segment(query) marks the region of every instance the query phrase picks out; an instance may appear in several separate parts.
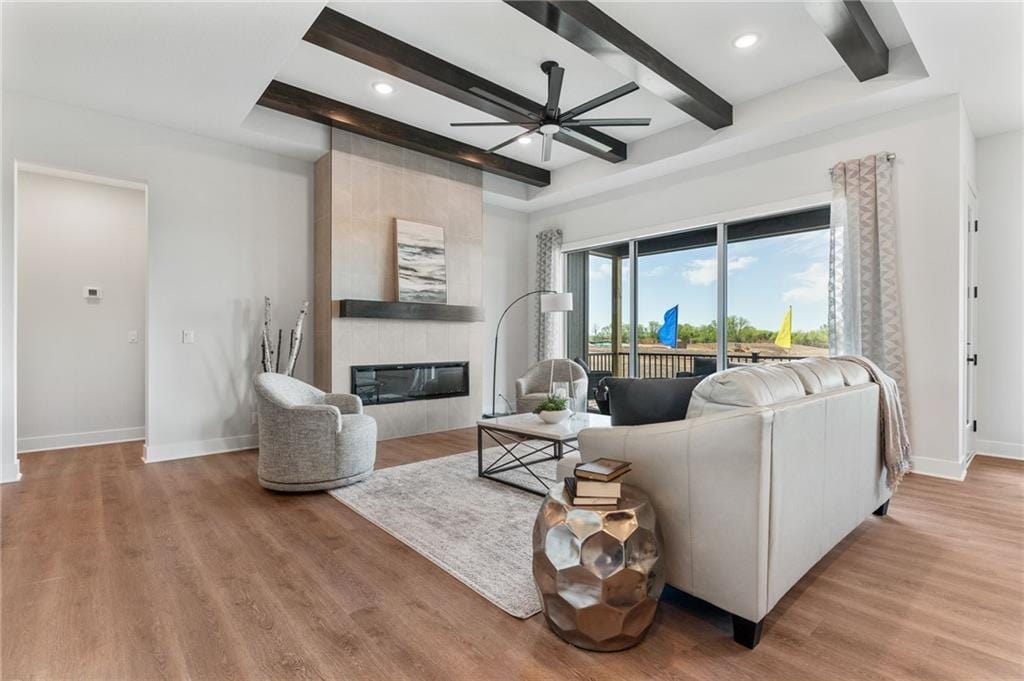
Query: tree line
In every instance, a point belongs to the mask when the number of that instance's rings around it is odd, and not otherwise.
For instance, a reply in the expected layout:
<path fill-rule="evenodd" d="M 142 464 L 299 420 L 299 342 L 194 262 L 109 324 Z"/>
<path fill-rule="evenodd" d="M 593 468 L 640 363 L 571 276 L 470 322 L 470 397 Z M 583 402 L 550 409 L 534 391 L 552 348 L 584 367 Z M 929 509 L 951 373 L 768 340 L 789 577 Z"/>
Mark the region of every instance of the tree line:
<path fill-rule="evenodd" d="M 774 341 L 778 330 L 757 329 L 745 318 L 738 316 L 728 316 L 726 322 L 728 342 L 753 343 L 769 343 Z M 717 343 L 717 320 L 706 324 L 696 325 L 686 323 L 678 325 L 678 346 L 683 347 L 691 343 Z M 792 344 L 824 348 L 828 347 L 828 325 L 823 325 L 817 329 L 805 331 L 792 330 Z M 639 344 L 657 344 L 662 322 L 652 321 L 645 324 L 637 323 L 637 335 Z M 590 342 L 607 343 L 611 341 L 611 325 L 599 327 L 595 324 L 591 331 Z M 630 341 L 629 325 L 622 325 L 621 337 L 624 343 Z"/>

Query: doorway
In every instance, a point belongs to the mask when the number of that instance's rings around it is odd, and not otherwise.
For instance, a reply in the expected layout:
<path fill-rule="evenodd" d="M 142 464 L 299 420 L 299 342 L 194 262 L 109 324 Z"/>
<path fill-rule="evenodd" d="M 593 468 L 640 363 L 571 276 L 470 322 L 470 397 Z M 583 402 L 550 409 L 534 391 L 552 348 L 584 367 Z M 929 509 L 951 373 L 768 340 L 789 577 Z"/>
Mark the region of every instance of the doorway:
<path fill-rule="evenodd" d="M 33 165 L 16 164 L 16 208 L 16 421 L 18 454 L 146 439 L 146 386 L 147 188 L 141 184 Z"/>

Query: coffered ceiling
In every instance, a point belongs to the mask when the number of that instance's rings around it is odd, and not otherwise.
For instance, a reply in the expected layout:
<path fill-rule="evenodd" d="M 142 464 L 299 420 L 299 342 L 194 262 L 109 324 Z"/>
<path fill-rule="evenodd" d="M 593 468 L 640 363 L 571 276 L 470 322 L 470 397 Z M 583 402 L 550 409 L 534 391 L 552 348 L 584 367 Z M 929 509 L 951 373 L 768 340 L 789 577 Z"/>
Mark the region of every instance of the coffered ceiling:
<path fill-rule="evenodd" d="M 945 94 L 960 92 L 978 136 L 1021 125 L 1021 5 L 1017 3 L 884 1 L 865 3 L 868 15 L 890 51 L 890 74 L 859 83 L 802 2 L 596 2 L 597 8 L 733 105 L 733 124 L 715 131 L 645 88 L 591 112 L 600 117 L 651 117 L 650 127 L 601 129 L 627 145 L 628 160 L 614 164 L 563 144 L 555 144 L 551 161 L 540 162 L 540 143 L 511 145 L 499 152 L 511 160 L 550 171 L 550 186 L 529 188 L 505 179 L 488 183 L 493 201 L 528 211 L 731 155 L 855 116 L 869 115 Z M 326 126 L 255 105 L 266 88 L 276 80 L 467 145 L 486 148 L 516 133 L 519 128 L 451 128 L 449 122 L 499 120 L 462 102 L 302 39 L 325 6 L 322 2 L 214 3 L 3 3 L 3 85 L 6 90 L 78 105 L 311 160 L 327 149 Z M 628 58 L 581 48 L 503 1 L 461 2 L 331 2 L 329 8 L 538 103 L 545 101 L 547 84 L 539 63 L 551 59 L 565 68 L 562 109 L 644 76 Z M 744 33 L 758 34 L 759 42 L 744 51 L 733 46 L 734 39 Z M 395 92 L 385 97 L 372 90 L 377 81 L 392 84 Z"/>

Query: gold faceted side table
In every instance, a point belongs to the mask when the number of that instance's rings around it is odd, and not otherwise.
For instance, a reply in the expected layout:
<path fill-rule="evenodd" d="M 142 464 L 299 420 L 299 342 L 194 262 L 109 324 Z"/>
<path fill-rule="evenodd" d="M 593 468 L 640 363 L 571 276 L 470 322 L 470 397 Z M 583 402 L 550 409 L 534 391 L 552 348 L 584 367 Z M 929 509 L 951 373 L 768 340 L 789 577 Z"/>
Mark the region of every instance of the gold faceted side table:
<path fill-rule="evenodd" d="M 561 483 L 550 489 L 537 516 L 533 533 L 533 576 L 541 597 L 544 615 L 551 629 L 566 641 L 585 649 L 597 651 L 623 650 L 639 643 L 651 625 L 664 584 L 656 518 L 647 496 L 634 487 L 623 485 L 623 496 L 616 507 L 574 507 Z"/>

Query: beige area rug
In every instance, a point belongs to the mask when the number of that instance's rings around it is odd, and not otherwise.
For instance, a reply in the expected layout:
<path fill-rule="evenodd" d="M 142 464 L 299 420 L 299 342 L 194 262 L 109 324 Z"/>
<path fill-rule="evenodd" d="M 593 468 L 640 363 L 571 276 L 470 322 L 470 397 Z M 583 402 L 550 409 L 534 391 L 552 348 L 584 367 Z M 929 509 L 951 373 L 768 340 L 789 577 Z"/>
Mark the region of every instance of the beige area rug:
<path fill-rule="evenodd" d="M 475 451 L 378 470 L 367 480 L 329 492 L 332 496 L 433 562 L 498 607 L 515 617 L 527 618 L 541 611 L 541 604 L 532 577 L 532 527 L 543 497 L 477 476 L 477 455 Z M 537 486 L 537 482 L 527 471 L 515 470 L 500 474 L 521 484 Z M 549 461 L 531 467 L 539 476 L 554 483 L 555 461 Z M 485 466 L 501 454 L 501 450 L 496 447 L 485 450 Z"/>

